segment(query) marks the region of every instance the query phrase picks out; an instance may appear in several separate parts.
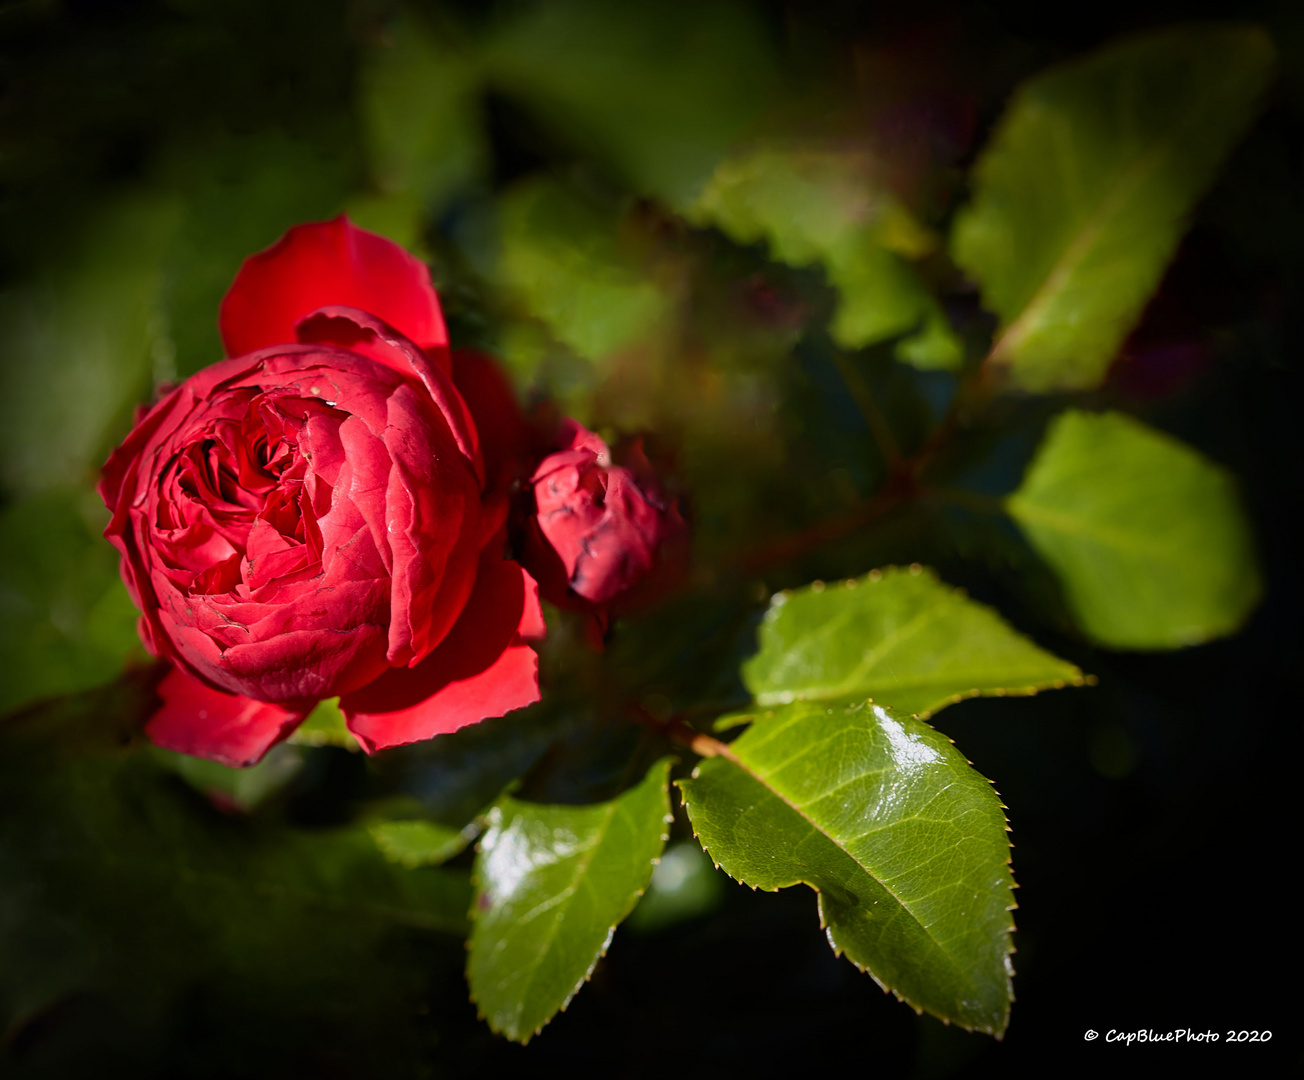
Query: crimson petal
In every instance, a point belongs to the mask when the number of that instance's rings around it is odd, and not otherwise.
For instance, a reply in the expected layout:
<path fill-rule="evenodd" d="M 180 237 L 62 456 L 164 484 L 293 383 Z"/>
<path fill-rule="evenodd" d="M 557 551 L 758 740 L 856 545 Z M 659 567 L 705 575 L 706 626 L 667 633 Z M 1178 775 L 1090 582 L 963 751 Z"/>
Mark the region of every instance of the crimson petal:
<path fill-rule="evenodd" d="M 256 764 L 272 746 L 289 736 L 310 710 L 311 704 L 297 709 L 219 691 L 173 667 L 156 688 L 163 704 L 146 726 L 146 735 L 158 746 L 236 767 Z"/>
<path fill-rule="evenodd" d="M 543 636 L 544 624 L 534 580 L 516 563 L 500 558 L 498 545 L 491 543 L 482 557 L 475 587 L 458 621 L 441 644 L 423 661 L 411 669 L 393 668 L 368 685 L 339 699 L 350 730 L 368 753 L 431 738 L 539 701 L 536 655 L 525 641 Z"/>
<path fill-rule="evenodd" d="M 348 305 L 373 313 L 435 356 L 447 368 L 448 337 L 440 308 L 426 265 L 388 239 L 353 225 L 343 214 L 331 221 L 294 226 L 275 245 L 246 259 L 220 306 L 219 327 L 228 356 L 239 356 L 258 349 L 294 341 L 295 322 L 325 305 Z"/>

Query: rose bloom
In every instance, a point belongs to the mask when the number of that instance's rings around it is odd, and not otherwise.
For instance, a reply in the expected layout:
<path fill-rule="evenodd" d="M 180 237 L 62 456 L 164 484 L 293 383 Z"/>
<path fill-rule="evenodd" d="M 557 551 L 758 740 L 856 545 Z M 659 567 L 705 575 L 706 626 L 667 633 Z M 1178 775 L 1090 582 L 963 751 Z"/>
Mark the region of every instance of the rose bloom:
<path fill-rule="evenodd" d="M 538 701 L 537 660 L 527 641 L 544 633 L 534 580 L 505 555 L 507 492 L 515 449 L 511 392 L 486 357 L 450 353 L 440 307 L 425 266 L 401 248 L 342 219 L 296 227 L 274 246 L 246 261 L 222 304 L 219 323 L 229 358 L 193 375 L 147 412 L 105 466 L 100 491 L 113 516 L 105 534 L 121 553 L 121 572 L 140 614 L 140 634 L 148 650 L 171 664 L 159 685 L 160 706 L 145 730 L 160 746 L 234 765 L 252 764 L 296 727 L 319 700 L 337 696 L 351 732 L 368 752 L 428 738 Z"/>
<path fill-rule="evenodd" d="M 524 531 L 521 556 L 549 602 L 588 613 L 592 618 L 596 645 L 615 614 L 642 606 L 681 574 L 687 551 L 687 527 L 675 501 L 666 495 L 638 440 L 627 447 L 618 465 L 607 442 L 572 419 L 561 424 L 556 450 L 538 464 L 530 481 L 533 499 Z"/>

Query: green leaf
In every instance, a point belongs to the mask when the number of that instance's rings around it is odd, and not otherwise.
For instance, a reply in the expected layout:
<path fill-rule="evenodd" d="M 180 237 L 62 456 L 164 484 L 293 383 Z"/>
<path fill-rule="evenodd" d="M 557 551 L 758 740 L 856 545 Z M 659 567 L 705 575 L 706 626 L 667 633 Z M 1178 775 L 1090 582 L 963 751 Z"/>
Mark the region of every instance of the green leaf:
<path fill-rule="evenodd" d="M 421 866 L 441 864 L 461 852 L 474 837 L 475 829 L 471 825 L 459 830 L 446 825 L 423 820 L 378 821 L 368 826 L 368 831 L 386 857 L 411 869 Z"/>
<path fill-rule="evenodd" d="M 616 925 L 630 912 L 646 888 L 667 836 L 669 762 L 664 760 L 651 767 L 642 782 L 609 802 L 582 806 L 532 804 L 506 797 L 490 812 L 488 829 L 481 841 L 474 873 L 478 888 L 468 966 L 472 997 L 494 1031 L 524 1044 L 560 1010 L 564 1009 L 605 953 Z"/>
<path fill-rule="evenodd" d="M 704 760 L 680 787 L 696 834 L 718 864 L 739 882 L 770 891 L 804 882 L 819 893 L 820 918 L 833 948 L 909 1004 L 967 1028 L 998 1035 L 1005 1030 L 1011 997 L 1012 880 L 1005 820 L 998 796 L 946 738 L 914 718 L 899 719 L 882 706 L 836 706 L 805 702 L 783 706 L 762 716 L 721 756 Z"/>
<path fill-rule="evenodd" d="M 346 720 L 338 705 L 338 697 L 321 700 L 290 737 L 290 741 L 298 745 L 315 746 L 331 745 L 354 751 L 361 750 L 360 744 L 348 729 Z"/>
<path fill-rule="evenodd" d="M 739 243 L 766 242 L 775 260 L 798 267 L 820 262 L 841 297 L 830 330 L 842 347 L 858 348 L 917 330 L 898 346 L 897 357 L 922 369 L 957 367 L 963 359 L 962 348 L 938 304 L 897 252 L 922 256 L 934 242 L 899 203 L 874 182 L 872 162 L 866 154 L 761 146 L 739 153 L 722 162 L 686 216 L 697 225 L 715 225 Z"/>
<path fill-rule="evenodd" d="M 1075 619 L 1092 639 L 1112 647 L 1140 649 L 1179 648 L 1235 632 L 1257 603 L 1262 591 L 1252 536 L 1231 475 L 1183 443 L 1120 413 L 1093 414 L 1070 409 L 1055 420 L 1018 490 L 1006 500 L 1008 510 L 1038 552 L 1058 574 Z"/>
<path fill-rule="evenodd" d="M 954 259 L 980 284 L 985 304 L 1002 319 L 991 362 L 1007 368 L 1015 385 L 1034 391 L 1095 387 L 1158 283 L 1186 225 L 1187 217 L 1254 116 L 1272 70 L 1273 47 L 1262 30 L 1238 26 L 1193 26 L 1167 29 L 1125 41 L 1032 79 L 1017 92 L 992 142 L 976 167 L 974 201 L 957 219 L 953 239 Z"/>
<path fill-rule="evenodd" d="M 584 358 L 597 359 L 672 326 L 671 301 L 639 262 L 620 245 L 618 218 L 602 212 L 556 182 L 544 179 L 521 185 L 501 203 L 501 260 L 499 271 L 504 285 L 518 296 L 530 313 L 545 323 L 554 336 Z"/>
<path fill-rule="evenodd" d="M 832 586 L 815 585 L 774 596 L 760 631 L 760 651 L 743 665 L 744 681 L 762 706 L 814 699 L 845 704 L 869 699 L 889 705 L 896 713 L 926 715 L 964 698 L 979 695 L 1019 695 L 1085 681 L 1078 668 L 1049 654 L 1009 627 L 996 612 L 938 581 L 932 570 L 891 568 Z"/>

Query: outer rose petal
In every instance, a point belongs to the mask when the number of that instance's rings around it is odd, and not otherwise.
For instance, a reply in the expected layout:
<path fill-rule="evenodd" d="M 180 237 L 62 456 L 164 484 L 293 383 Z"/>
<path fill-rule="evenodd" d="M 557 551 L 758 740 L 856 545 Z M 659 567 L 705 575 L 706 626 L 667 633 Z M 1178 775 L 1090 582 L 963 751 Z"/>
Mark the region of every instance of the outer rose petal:
<path fill-rule="evenodd" d="M 539 701 L 536 655 L 524 640 L 543 636 L 544 623 L 534 580 L 517 563 L 501 559 L 499 545 L 491 542 L 482 558 L 475 587 L 458 622 L 431 655 L 412 669 L 391 669 L 369 685 L 340 699 L 350 730 L 368 753 L 435 737 Z"/>
<path fill-rule="evenodd" d="M 246 259 L 220 307 L 219 326 L 228 356 L 239 356 L 258 349 L 294 341 L 295 322 L 325 305 L 347 305 L 372 313 L 433 354 L 446 369 L 448 339 L 440 307 L 425 264 L 388 239 L 355 226 L 342 215 L 332 221 L 294 226 L 275 245 Z"/>
<path fill-rule="evenodd" d="M 459 349 L 452 355 L 452 379 L 469 408 L 480 438 L 487 478 L 487 489 L 491 492 L 509 492 L 515 482 L 527 479 L 533 471 L 537 455 L 533 444 L 534 440 L 509 381 L 490 357 L 473 350 Z"/>
<path fill-rule="evenodd" d="M 162 680 L 156 690 L 164 703 L 146 726 L 146 735 L 158 746 L 236 767 L 254 765 L 272 746 L 286 738 L 305 717 L 312 704 L 297 709 L 230 694 L 214 689 L 174 667 Z"/>

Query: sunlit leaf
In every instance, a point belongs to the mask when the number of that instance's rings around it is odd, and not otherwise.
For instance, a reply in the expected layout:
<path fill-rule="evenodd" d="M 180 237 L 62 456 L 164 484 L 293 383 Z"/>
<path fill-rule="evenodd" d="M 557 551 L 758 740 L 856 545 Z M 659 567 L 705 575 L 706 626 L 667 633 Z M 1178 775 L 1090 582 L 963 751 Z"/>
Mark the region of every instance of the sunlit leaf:
<path fill-rule="evenodd" d="M 1119 43 L 1029 81 L 1016 93 L 992 142 L 977 165 L 974 201 L 957 219 L 953 241 L 954 258 L 981 285 L 984 303 L 1002 319 L 991 362 L 1006 368 L 1016 385 L 1034 391 L 1095 387 L 1162 276 L 1193 207 L 1252 118 L 1270 75 L 1274 50 L 1262 31 L 1234 25 L 1170 28 Z"/>
<path fill-rule="evenodd" d="M 338 697 L 320 701 L 291 736 L 291 742 L 301 745 L 314 746 L 331 745 L 354 751 L 361 750 L 360 744 L 348 729 L 345 718 L 338 704 Z"/>
<path fill-rule="evenodd" d="M 539 180 L 515 189 L 501 204 L 501 275 L 504 285 L 519 297 L 528 311 L 547 325 L 557 339 L 587 358 L 597 358 L 663 331 L 671 324 L 670 300 L 638 260 L 620 246 L 618 218 L 586 203 L 577 194 L 550 180 Z"/>
<path fill-rule="evenodd" d="M 656 196 L 679 208 L 689 203 L 721 157 L 775 97 L 778 82 L 772 48 L 760 19 L 748 5 L 710 0 L 693 4 L 666 3 L 653 7 L 588 0 L 563 0 L 521 8 L 522 16 L 506 22 L 488 47 L 486 61 L 496 86 L 555 123 L 567 142 L 576 142 L 606 158 L 640 193 Z"/>
<path fill-rule="evenodd" d="M 1255 606 L 1262 590 L 1252 536 L 1232 476 L 1190 447 L 1121 413 L 1093 414 L 1070 409 L 1055 420 L 1017 492 L 1007 499 L 1007 508 L 1034 547 L 1059 575 L 1070 607 L 1080 626 L 1097 642 L 1121 648 L 1177 648 L 1235 632 Z"/>
<path fill-rule="evenodd" d="M 853 349 L 925 328 L 899 344 L 898 356 L 920 368 L 956 368 L 962 359 L 962 350 L 940 307 L 898 253 L 904 248 L 918 255 L 927 251 L 928 237 L 875 178 L 873 162 L 866 154 L 761 146 L 735 154 L 721 164 L 687 216 L 697 224 L 714 224 L 740 243 L 766 242 L 774 259 L 798 267 L 820 262 L 841 297 L 830 329 L 839 344 Z"/>
<path fill-rule="evenodd" d="M 775 596 L 760 630 L 760 651 L 743 665 L 744 681 L 762 706 L 802 700 L 853 703 L 870 698 L 901 715 L 914 713 L 924 716 L 963 698 L 983 694 L 1030 694 L 1042 689 L 1082 683 L 1082 673 L 1073 665 L 1052 656 L 1009 627 L 996 612 L 938 581 L 933 572 L 917 568 L 892 568 L 831 586 L 811 586 Z"/>
<path fill-rule="evenodd" d="M 1011 998 L 1010 963 L 1013 898 L 1005 820 L 997 794 L 945 738 L 917 719 L 898 718 L 880 705 L 835 706 L 806 702 L 781 706 L 758 717 L 723 756 L 706 759 L 680 787 L 696 834 L 719 865 L 740 882 L 769 891 L 804 882 L 819 893 L 820 918 L 833 947 L 910 1005 L 967 1028 L 1000 1035 L 1006 1026 Z"/>
<path fill-rule="evenodd" d="M 616 925 L 629 913 L 646 888 L 665 841 L 668 816 L 668 761 L 651 767 L 641 782 L 609 802 L 589 805 L 548 805 L 527 803 L 506 797 L 490 812 L 488 829 L 481 841 L 474 874 L 478 890 L 467 966 L 472 995 L 493 1030 L 525 1043 L 573 998 L 606 950 Z"/>

